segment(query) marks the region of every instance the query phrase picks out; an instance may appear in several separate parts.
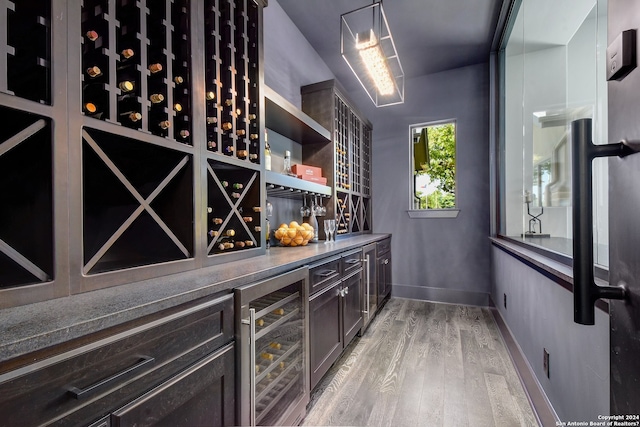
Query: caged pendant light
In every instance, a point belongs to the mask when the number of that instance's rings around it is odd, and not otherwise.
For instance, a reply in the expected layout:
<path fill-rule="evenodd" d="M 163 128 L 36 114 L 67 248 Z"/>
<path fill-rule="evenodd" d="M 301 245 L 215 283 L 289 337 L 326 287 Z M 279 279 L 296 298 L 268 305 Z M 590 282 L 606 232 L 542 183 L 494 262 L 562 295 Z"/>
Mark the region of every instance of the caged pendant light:
<path fill-rule="evenodd" d="M 404 74 L 393 40 L 381 2 L 376 2 L 372 4 L 341 15 L 341 54 L 375 105 L 379 107 L 404 103 Z"/>

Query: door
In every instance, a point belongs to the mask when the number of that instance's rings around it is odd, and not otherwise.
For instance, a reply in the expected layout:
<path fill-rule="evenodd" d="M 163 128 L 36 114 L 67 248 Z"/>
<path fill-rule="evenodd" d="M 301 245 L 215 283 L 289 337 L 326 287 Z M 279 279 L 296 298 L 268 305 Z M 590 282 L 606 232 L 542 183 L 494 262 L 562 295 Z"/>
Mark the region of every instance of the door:
<path fill-rule="evenodd" d="M 616 285 L 623 282 L 630 288 L 631 302 L 610 300 L 611 379 L 611 401 L 610 410 L 612 414 L 640 414 L 640 394 L 638 390 L 640 382 L 640 364 L 637 359 L 640 352 L 640 224 L 637 213 L 640 212 L 640 154 L 634 154 L 622 159 L 618 158 L 609 158 L 610 285 Z M 640 107 L 640 69 L 635 69 L 621 81 L 613 81 L 608 83 L 609 109 L 609 142 L 616 142 L 623 138 L 630 140 L 640 140 L 640 123 L 637 118 Z M 640 3 L 635 0 L 609 0 L 608 42 L 611 43 L 623 30 L 640 28 Z"/>
<path fill-rule="evenodd" d="M 376 244 L 374 243 L 368 245 L 363 248 L 362 256 L 364 260 L 363 285 L 363 293 L 362 297 L 363 301 L 363 328 L 362 332 L 364 333 L 364 331 L 375 314 L 377 305 L 377 277 L 376 273 L 377 269 L 376 262 Z"/>
<path fill-rule="evenodd" d="M 230 344 L 217 352 L 211 354 L 176 376 L 115 412 L 111 416 L 111 426 L 115 427 L 138 426 L 193 426 L 197 425 L 224 426 L 235 425 L 234 411 L 235 401 L 235 385 L 234 380 L 235 362 L 234 345 Z"/>
<path fill-rule="evenodd" d="M 347 346 L 355 336 L 362 326 L 361 295 L 361 290 L 362 270 L 359 271 L 344 279 L 342 284 L 343 334 L 343 347 Z"/>
<path fill-rule="evenodd" d="M 310 386 L 312 390 L 342 352 L 343 344 L 342 332 L 340 327 L 341 289 L 341 282 L 337 281 L 333 286 L 328 287 L 322 291 L 315 294 L 309 299 L 309 325 L 310 355 Z"/>

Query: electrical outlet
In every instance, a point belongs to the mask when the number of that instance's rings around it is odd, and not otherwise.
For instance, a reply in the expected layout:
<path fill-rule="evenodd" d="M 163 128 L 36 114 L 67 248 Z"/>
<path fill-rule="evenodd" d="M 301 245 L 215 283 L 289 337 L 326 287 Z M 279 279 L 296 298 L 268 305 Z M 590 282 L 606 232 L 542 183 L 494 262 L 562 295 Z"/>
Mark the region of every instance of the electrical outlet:
<path fill-rule="evenodd" d="M 543 350 L 543 368 L 544 372 L 548 379 L 549 378 L 550 378 L 549 356 L 549 352 L 548 352 L 545 347 Z"/>
<path fill-rule="evenodd" d="M 507 296 L 505 292 L 503 295 L 504 299 L 503 297 L 504 301 L 504 307 L 506 310 L 507 306 Z"/>

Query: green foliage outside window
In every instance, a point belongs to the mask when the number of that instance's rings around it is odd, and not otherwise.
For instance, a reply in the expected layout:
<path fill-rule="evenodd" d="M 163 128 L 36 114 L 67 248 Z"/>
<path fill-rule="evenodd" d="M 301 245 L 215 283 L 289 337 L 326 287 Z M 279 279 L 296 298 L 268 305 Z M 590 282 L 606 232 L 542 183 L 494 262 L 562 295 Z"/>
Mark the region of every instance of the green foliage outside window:
<path fill-rule="evenodd" d="M 455 129 L 455 122 L 426 126 L 427 140 L 426 148 L 428 152 L 425 162 L 413 172 L 417 175 L 416 180 L 415 197 L 419 204 L 419 209 L 444 209 L 456 207 L 455 192 L 455 156 L 456 152 Z M 414 131 L 418 137 L 423 127 L 415 127 Z"/>

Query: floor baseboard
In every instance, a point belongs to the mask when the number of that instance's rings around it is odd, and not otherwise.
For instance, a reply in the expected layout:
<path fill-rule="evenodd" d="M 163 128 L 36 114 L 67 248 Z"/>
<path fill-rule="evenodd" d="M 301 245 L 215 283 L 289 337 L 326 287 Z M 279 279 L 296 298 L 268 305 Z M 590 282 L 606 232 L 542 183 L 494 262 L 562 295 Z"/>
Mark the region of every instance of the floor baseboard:
<path fill-rule="evenodd" d="M 492 314 L 505 343 L 510 356 L 535 414 L 541 426 L 545 427 L 558 425 L 559 419 L 542 388 L 535 376 L 521 349 L 501 315 L 492 303 L 489 308 Z"/>

